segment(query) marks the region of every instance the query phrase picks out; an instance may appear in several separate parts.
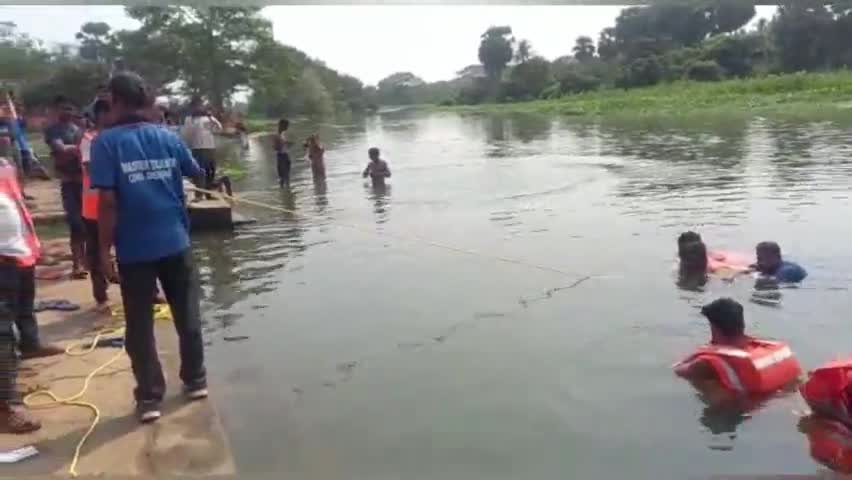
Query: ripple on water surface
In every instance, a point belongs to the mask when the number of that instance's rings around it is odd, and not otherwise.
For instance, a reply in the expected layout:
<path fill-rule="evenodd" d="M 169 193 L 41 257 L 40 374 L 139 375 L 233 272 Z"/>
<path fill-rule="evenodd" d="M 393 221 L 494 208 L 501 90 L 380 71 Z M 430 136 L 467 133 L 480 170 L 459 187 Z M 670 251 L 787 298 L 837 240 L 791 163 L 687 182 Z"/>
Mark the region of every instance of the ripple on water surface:
<path fill-rule="evenodd" d="M 400 110 L 349 124 L 294 122 L 294 139 L 319 131 L 326 148 L 327 179 L 314 181 L 306 162 L 294 161 L 291 188 L 278 189 L 269 138 L 256 138 L 243 162 L 248 173 L 236 186 L 246 197 L 297 211 L 298 215 L 242 207 L 259 222 L 227 235 L 203 236 L 193 240 L 203 282 L 211 374 L 221 387 L 216 392 L 240 467 L 245 473 L 288 473 L 294 478 L 489 478 L 555 478 L 571 471 L 576 478 L 703 478 L 716 475 L 811 474 L 817 470 L 790 412 L 801 404 L 795 394 L 780 395 L 752 413 L 713 410 L 671 374 L 670 365 L 708 336 L 698 306 L 722 294 L 745 303 L 749 329 L 757 335 L 787 339 L 808 368 L 848 350 L 848 326 L 841 314 L 852 307 L 847 287 L 852 271 L 852 255 L 846 245 L 852 165 L 848 120 L 793 123 L 765 118 L 589 121 L 531 115 L 473 116 Z M 777 240 L 787 256 L 807 266 L 810 276 L 801 289 L 785 291 L 778 309 L 749 303 L 751 284 L 712 281 L 698 292 L 677 290 L 671 277 L 676 235 L 697 228 L 710 246 L 749 253 L 759 240 Z M 359 176 L 371 146 L 380 147 L 394 174 L 387 188 L 375 188 Z M 564 270 L 564 275 L 429 247 L 411 237 Z"/>

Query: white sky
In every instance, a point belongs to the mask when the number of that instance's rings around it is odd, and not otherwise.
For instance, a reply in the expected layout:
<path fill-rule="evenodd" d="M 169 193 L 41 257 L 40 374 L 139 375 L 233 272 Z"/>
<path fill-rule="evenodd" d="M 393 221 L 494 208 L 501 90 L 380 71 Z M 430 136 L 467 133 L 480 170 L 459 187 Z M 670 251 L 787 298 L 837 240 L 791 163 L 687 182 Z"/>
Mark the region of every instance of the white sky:
<path fill-rule="evenodd" d="M 601 29 L 612 25 L 622 6 L 609 6 L 435 5 L 394 6 L 380 5 L 290 5 L 266 7 L 262 13 L 272 20 L 276 39 L 323 61 L 332 68 L 359 78 L 366 84 L 374 84 L 393 72 L 410 71 L 428 81 L 449 79 L 464 66 L 478 62 L 477 49 L 480 34 L 492 25 L 511 25 L 516 38 L 529 40 L 535 52 L 550 59 L 570 53 L 577 36 L 586 35 L 596 39 Z M 134 28 L 137 23 L 125 16 L 122 6 L 0 6 L 0 20 L 17 22 L 19 30 L 50 43 L 75 42 L 74 35 L 86 21 L 105 21 L 115 29 Z M 770 18 L 776 7 L 758 6 L 758 17 Z"/>

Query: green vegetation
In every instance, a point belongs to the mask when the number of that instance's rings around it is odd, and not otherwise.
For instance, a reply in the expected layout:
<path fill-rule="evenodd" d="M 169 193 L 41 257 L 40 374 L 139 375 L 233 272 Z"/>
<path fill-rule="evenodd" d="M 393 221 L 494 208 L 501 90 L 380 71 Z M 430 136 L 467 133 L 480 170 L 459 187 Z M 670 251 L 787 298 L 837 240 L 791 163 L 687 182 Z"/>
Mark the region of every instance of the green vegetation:
<path fill-rule="evenodd" d="M 127 14 L 141 23 L 139 29 L 114 31 L 104 22 L 85 23 L 77 35 L 79 45 L 66 45 L 48 52 L 38 40 L 18 31 L 14 22 L 0 22 L 0 68 L 4 73 L 2 82 L 17 90 L 28 107 L 43 106 L 60 92 L 80 104 L 87 104 L 94 96 L 96 84 L 105 82 L 112 70 L 126 68 L 143 75 L 157 95 L 198 95 L 208 100 L 215 111 L 242 110 L 257 116 L 270 116 L 364 111 L 373 108 L 370 89 L 365 89 L 359 80 L 339 73 L 294 48 L 283 45 L 274 40 L 270 21 L 261 16 L 259 7 L 138 6 L 126 8 Z M 252 94 L 248 105 L 234 105 L 233 94 L 241 90 L 250 90 Z M 178 108 L 183 104 L 175 99 Z"/>
<path fill-rule="evenodd" d="M 624 8 L 612 26 L 601 31 L 596 43 L 591 37 L 578 37 L 570 53 L 551 61 L 538 56 L 528 40 L 515 40 L 510 26 L 491 27 L 481 36 L 478 53 L 481 64 L 464 67 L 452 81 L 427 84 L 410 73 L 405 84 L 391 82 L 392 89 L 379 84 L 378 99 L 381 104 L 426 103 L 478 110 L 546 111 L 573 114 L 601 114 L 640 112 L 683 112 L 690 109 L 755 108 L 760 110 L 794 106 L 812 107 L 816 104 L 828 106 L 849 98 L 851 76 L 842 70 L 852 66 L 852 1 L 832 2 L 828 5 L 812 0 L 788 0 L 780 2 L 774 18 L 757 22 L 752 29 L 744 28 L 755 16 L 755 2 L 746 0 L 662 0 L 647 6 Z"/>
<path fill-rule="evenodd" d="M 852 73 L 846 70 L 827 73 L 802 73 L 715 82 L 682 81 L 642 88 L 601 90 L 566 96 L 557 99 L 523 102 L 451 107 L 455 110 L 479 112 L 486 111 L 537 112 L 571 115 L 612 115 L 661 114 L 682 115 L 698 111 L 705 112 L 709 110 L 726 111 L 731 110 L 761 112 L 834 110 L 852 108 Z"/>

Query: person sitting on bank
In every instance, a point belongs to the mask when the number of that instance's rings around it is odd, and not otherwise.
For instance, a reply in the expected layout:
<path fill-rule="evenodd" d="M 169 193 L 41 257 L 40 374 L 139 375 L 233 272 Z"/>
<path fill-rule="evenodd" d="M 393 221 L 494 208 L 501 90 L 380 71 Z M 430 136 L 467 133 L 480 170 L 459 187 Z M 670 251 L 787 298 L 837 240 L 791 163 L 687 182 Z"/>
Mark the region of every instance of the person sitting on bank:
<path fill-rule="evenodd" d="M 807 273 L 805 269 L 799 265 L 793 262 L 783 260 L 780 247 L 776 242 L 768 241 L 760 242 L 756 247 L 756 252 L 757 262 L 750 266 L 753 270 L 765 276 L 773 278 L 779 282 L 784 283 L 797 283 L 802 281 L 807 277 Z"/>
<path fill-rule="evenodd" d="M 756 339 L 745 334 L 744 311 L 742 305 L 730 298 L 720 298 L 702 307 L 701 312 L 710 323 L 711 338 L 709 344 L 699 347 L 696 352 L 674 366 L 675 374 L 691 381 L 697 388 L 719 387 L 729 393 L 741 396 L 769 394 L 796 381 L 801 373 L 801 367 L 787 344 L 780 342 Z"/>
<path fill-rule="evenodd" d="M 386 161 L 382 160 L 380 157 L 380 149 L 373 147 L 368 150 L 368 155 L 370 160 L 362 174 L 363 179 L 364 178 L 370 177 L 374 185 L 383 185 L 386 178 L 391 178 L 391 172 Z"/>

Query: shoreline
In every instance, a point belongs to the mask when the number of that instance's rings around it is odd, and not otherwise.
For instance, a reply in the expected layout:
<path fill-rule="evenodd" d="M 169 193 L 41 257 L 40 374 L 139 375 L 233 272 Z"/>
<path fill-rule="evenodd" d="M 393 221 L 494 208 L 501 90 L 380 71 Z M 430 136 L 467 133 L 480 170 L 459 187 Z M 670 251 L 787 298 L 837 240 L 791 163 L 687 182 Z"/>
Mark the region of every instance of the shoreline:
<path fill-rule="evenodd" d="M 633 89 L 607 89 L 565 96 L 556 99 L 527 101 L 508 103 L 486 103 L 475 105 L 421 106 L 432 110 L 465 113 L 530 113 L 553 114 L 575 117 L 661 116 L 685 116 L 707 114 L 742 114 L 793 115 L 843 111 L 852 108 L 852 72 L 838 71 L 827 73 L 802 73 L 715 82 L 701 82 L 685 81 Z"/>

